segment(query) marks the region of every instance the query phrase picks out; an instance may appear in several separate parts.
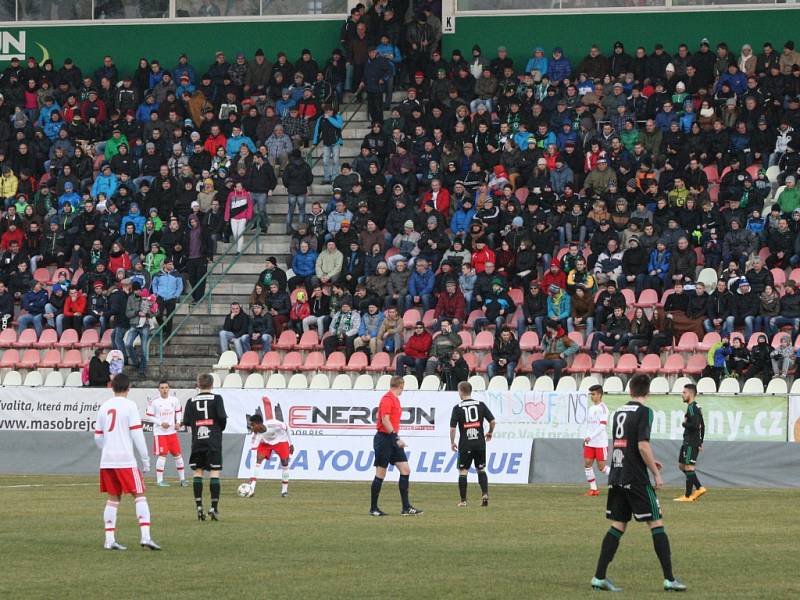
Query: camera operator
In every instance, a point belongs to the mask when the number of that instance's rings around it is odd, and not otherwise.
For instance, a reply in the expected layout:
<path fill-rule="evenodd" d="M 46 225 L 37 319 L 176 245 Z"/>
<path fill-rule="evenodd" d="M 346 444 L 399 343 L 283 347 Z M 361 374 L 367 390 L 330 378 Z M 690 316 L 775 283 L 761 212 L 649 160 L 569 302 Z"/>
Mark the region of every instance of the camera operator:
<path fill-rule="evenodd" d="M 456 348 L 450 354 L 446 361 L 440 362 L 440 372 L 446 391 L 457 391 L 459 383 L 469 380 L 469 367 L 467 363 L 464 359 L 460 350 Z"/>
<path fill-rule="evenodd" d="M 425 371 L 425 375 L 437 374 L 441 374 L 441 365 L 448 360 L 453 350 L 458 348 L 462 345 L 462 340 L 460 336 L 452 330 L 450 319 L 443 318 L 440 323 L 440 334 L 433 339 L 430 354 Z"/>

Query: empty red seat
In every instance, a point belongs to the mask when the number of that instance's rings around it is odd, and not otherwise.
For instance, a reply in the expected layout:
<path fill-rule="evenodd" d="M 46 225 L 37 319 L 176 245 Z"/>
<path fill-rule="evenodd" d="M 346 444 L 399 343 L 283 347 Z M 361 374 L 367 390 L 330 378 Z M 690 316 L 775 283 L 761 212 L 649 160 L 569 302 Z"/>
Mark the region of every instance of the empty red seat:
<path fill-rule="evenodd" d="M 595 361 L 590 370 L 591 373 L 610 374 L 614 369 L 614 359 L 612 355 L 603 353 L 597 356 Z"/>
<path fill-rule="evenodd" d="M 44 355 L 41 359 L 39 363 L 39 368 L 49 368 L 53 369 L 58 368 L 61 361 L 61 354 L 60 350 L 56 349 L 50 349 L 46 350 Z"/>
<path fill-rule="evenodd" d="M 280 367 L 281 361 L 281 357 L 279 353 L 275 351 L 265 352 L 260 364 L 258 365 L 257 370 L 275 371 Z"/>
<path fill-rule="evenodd" d="M 346 361 L 345 354 L 340 351 L 335 351 L 330 354 L 327 359 L 323 370 L 332 371 L 342 371 L 346 365 Z"/>
<path fill-rule="evenodd" d="M 367 355 L 363 352 L 354 352 L 351 356 L 345 368 L 345 371 L 352 372 L 358 372 L 365 371 L 368 365 L 368 359 Z"/>
<path fill-rule="evenodd" d="M 661 298 L 658 304 L 659 307 L 663 307 L 665 304 L 667 298 L 673 293 L 674 293 L 674 289 L 668 289 L 663 292 L 663 293 Z"/>
<path fill-rule="evenodd" d="M 237 370 L 246 371 L 252 371 L 257 369 L 259 364 L 259 357 L 258 352 L 252 350 L 244 352 L 238 363 L 234 368 Z"/>
<path fill-rule="evenodd" d="M 477 309 L 472 311 L 471 311 L 467 318 L 466 327 L 473 330 L 475 320 L 478 318 L 483 316 L 483 312 Z"/>
<path fill-rule="evenodd" d="M 281 370 L 290 371 L 297 371 L 301 369 L 303 361 L 302 362 L 302 357 L 299 351 L 291 351 L 285 356 L 281 365 Z"/>
<path fill-rule="evenodd" d="M 79 368 L 83 365 L 84 361 L 80 350 L 72 349 L 67 351 L 62 361 L 60 362 L 59 367 L 72 369 L 75 368 Z"/>
<path fill-rule="evenodd" d="M 0 332 L 0 348 L 9 348 L 13 346 L 17 340 L 17 334 L 15 329 L 10 327 Z"/>
<path fill-rule="evenodd" d="M 103 334 L 96 346 L 99 348 L 108 349 L 112 349 L 112 339 L 113 329 L 106 329 Z"/>
<path fill-rule="evenodd" d="M 373 356 L 372 361 L 366 368 L 366 372 L 379 373 L 384 372 L 388 370 L 391 362 L 391 358 L 389 354 L 385 352 L 378 352 Z"/>
<path fill-rule="evenodd" d="M 426 328 L 430 329 L 433 328 L 436 322 L 436 318 L 434 317 L 434 313 L 435 313 L 434 309 L 429 309 L 423 314 L 422 320 Z"/>
<path fill-rule="evenodd" d="M 715 332 L 707 332 L 702 341 L 698 343 L 697 350 L 701 352 L 708 352 L 713 345 L 720 341 L 721 337 L 719 333 Z"/>
<path fill-rule="evenodd" d="M 19 352 L 15 349 L 6 349 L 3 354 L 1 359 L 0 357 L 0 368 L 14 369 L 20 360 Z"/>
<path fill-rule="evenodd" d="M 539 340 L 537 332 L 529 331 L 525 331 L 522 335 L 519 341 L 520 349 L 523 351 L 531 352 L 539 348 Z"/>
<path fill-rule="evenodd" d="M 300 368 L 300 370 L 307 371 L 317 371 L 322 369 L 325 363 L 325 358 L 323 353 L 319 351 L 316 351 L 309 353 L 304 362 Z"/>
<path fill-rule="evenodd" d="M 620 358 L 617 364 L 613 369 L 614 373 L 628 374 L 632 374 L 638 369 L 637 358 L 634 354 L 623 354 Z"/>
<path fill-rule="evenodd" d="M 492 358 L 490 354 L 488 354 L 482 358 L 480 363 L 477 369 L 477 372 L 482 373 L 486 373 L 488 369 L 488 365 L 492 362 Z"/>
<path fill-rule="evenodd" d="M 475 372 L 477 368 L 477 359 L 475 354 L 469 352 L 462 355 L 469 368 L 470 373 Z"/>
<path fill-rule="evenodd" d="M 570 339 L 580 347 L 578 348 L 585 348 L 583 334 L 579 331 L 575 331 L 568 333 L 568 339 Z"/>
<path fill-rule="evenodd" d="M 277 341 L 272 344 L 272 349 L 279 350 L 290 350 L 294 348 L 297 342 L 296 333 L 292 330 L 284 330 L 280 335 Z"/>
<path fill-rule="evenodd" d="M 40 357 L 38 349 L 28 349 L 25 350 L 21 359 L 17 364 L 17 368 L 24 369 L 32 370 L 37 368 L 40 363 Z"/>
<path fill-rule="evenodd" d="M 95 346 L 99 343 L 99 339 L 98 330 L 94 329 L 88 329 L 83 332 L 80 341 L 76 345 L 76 347 L 81 348 L 91 348 Z"/>
<path fill-rule="evenodd" d="M 403 314 L 403 321 L 405 329 L 413 329 L 417 322 L 421 320 L 421 316 L 419 310 L 415 309 L 408 309 Z"/>
<path fill-rule="evenodd" d="M 684 374 L 695 376 L 699 376 L 707 365 L 707 356 L 703 354 L 696 354 L 689 357 L 684 370 Z"/>
<path fill-rule="evenodd" d="M 299 341 L 296 346 L 297 349 L 303 351 L 310 351 L 318 347 L 320 343 L 319 338 L 317 331 L 313 330 L 308 331 L 303 333 Z"/>
<path fill-rule="evenodd" d="M 34 281 L 37 281 L 45 285 L 49 283 L 51 278 L 48 268 L 40 267 L 34 271 L 33 276 Z"/>
<path fill-rule="evenodd" d="M 491 350 L 494 344 L 494 337 L 492 333 L 488 331 L 482 331 L 477 334 L 472 345 L 472 349 L 479 351 L 486 351 Z"/>
<path fill-rule="evenodd" d="M 513 301 L 516 306 L 520 306 L 523 302 L 524 296 L 523 290 L 519 288 L 513 288 L 508 291 L 509 298 Z"/>
<path fill-rule="evenodd" d="M 661 372 L 667 375 L 673 375 L 681 373 L 685 370 L 685 366 L 683 356 L 680 354 L 670 354 L 667 358 L 664 366 L 661 368 Z"/>
<path fill-rule="evenodd" d="M 657 373 L 661 368 L 661 362 L 659 354 L 646 354 L 644 357 L 640 366 L 636 370 L 651 375 Z M 619 363 L 617 366 L 617 370 L 619 370 Z M 622 363 L 622 357 L 619 362 Z"/>
<path fill-rule="evenodd" d="M 696 333 L 692 332 L 684 332 L 682 335 L 675 349 L 679 352 L 691 353 L 695 351 L 700 343 Z"/>
<path fill-rule="evenodd" d="M 644 289 L 641 293 L 637 302 L 634 303 L 634 307 L 651 308 L 658 304 L 658 295 L 656 291 L 652 289 Z"/>
<path fill-rule="evenodd" d="M 786 279 L 785 270 L 778 268 L 774 268 L 770 271 L 773 277 L 775 287 L 782 287 L 786 284 Z"/>
<path fill-rule="evenodd" d="M 462 341 L 462 349 L 466 349 L 471 348 L 472 344 L 472 335 L 470 331 L 464 330 L 459 331 L 459 335 Z"/>
<path fill-rule="evenodd" d="M 55 346 L 62 348 L 71 348 L 77 345 L 79 341 L 78 335 L 76 329 L 68 329 L 62 332 L 61 338 Z"/>
<path fill-rule="evenodd" d="M 12 344 L 13 347 L 19 348 L 23 348 L 34 347 L 37 341 L 37 337 L 36 333 L 34 329 L 29 328 L 22 331 L 17 340 L 17 341 Z"/>
<path fill-rule="evenodd" d="M 57 334 L 56 330 L 48 328 L 43 330 L 41 335 L 36 343 L 33 344 L 34 347 L 39 348 L 51 348 L 55 347 L 58 341 Z M 112 330 L 109 329 L 109 335 Z"/>
<path fill-rule="evenodd" d="M 571 373 L 586 374 L 592 371 L 592 360 L 590 355 L 585 353 L 581 353 L 574 355 L 574 359 L 571 365 L 567 367 L 566 372 Z"/>
<path fill-rule="evenodd" d="M 625 299 L 626 305 L 628 308 L 635 306 L 636 300 L 635 294 L 634 290 L 628 288 L 624 288 L 620 291 Z"/>

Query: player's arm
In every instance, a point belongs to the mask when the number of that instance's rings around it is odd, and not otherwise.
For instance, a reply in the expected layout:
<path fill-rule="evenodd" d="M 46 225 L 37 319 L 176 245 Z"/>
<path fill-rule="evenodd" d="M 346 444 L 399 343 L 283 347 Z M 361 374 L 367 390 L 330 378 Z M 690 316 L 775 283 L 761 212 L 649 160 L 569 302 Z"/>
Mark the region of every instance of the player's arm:
<path fill-rule="evenodd" d="M 489 431 L 485 435 L 486 441 L 491 441 L 493 438 L 493 434 L 496 424 L 495 418 L 493 414 L 485 404 L 486 403 L 481 402 L 483 409 L 484 413 L 484 417 L 489 424 Z"/>
<path fill-rule="evenodd" d="M 217 420 L 221 431 L 225 430 L 227 422 L 227 415 L 225 410 L 224 403 L 222 396 L 218 395 L 216 397 L 215 408 Z"/>
<path fill-rule="evenodd" d="M 194 421 L 195 417 L 194 415 L 192 399 L 190 398 L 186 403 L 183 413 L 182 418 L 182 422 L 185 427 L 190 428 L 194 426 Z"/>
<path fill-rule="evenodd" d="M 101 411 L 98 411 L 95 421 L 94 438 L 95 443 L 98 448 L 102 450 L 104 443 L 104 431 L 103 416 Z"/>
<path fill-rule="evenodd" d="M 450 446 L 451 448 L 454 452 L 458 450 L 458 447 L 455 441 L 455 437 L 457 429 L 456 427 L 451 424 L 450 431 Z"/>
<path fill-rule="evenodd" d="M 176 398 L 175 402 L 174 419 L 174 425 L 177 432 L 180 428 L 182 423 L 182 415 L 183 417 L 182 408 L 179 402 Z"/>
<path fill-rule="evenodd" d="M 150 460 L 144 436 L 142 422 L 138 410 L 134 405 L 130 412 L 129 421 L 129 425 L 130 433 L 133 443 L 142 462 L 142 470 L 147 473 L 150 469 Z"/>
<path fill-rule="evenodd" d="M 699 431 L 700 443 L 699 449 L 702 450 L 704 441 L 705 429 L 704 419 L 701 411 L 698 411 L 698 427 Z"/>
<path fill-rule="evenodd" d="M 639 441 L 638 446 L 639 452 L 644 462 L 648 469 L 653 475 L 655 483 L 654 488 L 659 489 L 662 487 L 663 483 L 660 472 L 659 464 L 656 460 L 649 440 L 645 441 Z"/>

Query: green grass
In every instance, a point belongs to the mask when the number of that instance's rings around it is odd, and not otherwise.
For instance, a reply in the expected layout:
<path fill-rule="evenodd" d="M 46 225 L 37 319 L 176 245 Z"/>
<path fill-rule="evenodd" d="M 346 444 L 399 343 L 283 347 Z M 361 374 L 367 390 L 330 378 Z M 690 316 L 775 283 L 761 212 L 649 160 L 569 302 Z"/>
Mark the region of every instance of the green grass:
<path fill-rule="evenodd" d="M 384 484 L 381 506 L 393 516 L 381 519 L 367 517 L 369 483 L 293 482 L 289 499 L 279 498 L 277 482 L 261 482 L 253 499 L 235 497 L 236 480 L 224 480 L 220 523 L 196 521 L 190 488 L 148 488 L 154 538 L 165 550 L 159 553 L 140 550 L 132 500 L 124 499 L 118 521 L 118 540 L 130 546 L 127 552 L 103 551 L 102 511 L 104 502 L 94 477 L 0 476 L 0 566 L 0 597 L 7 599 L 211 598 L 340 599 L 360 598 L 453 599 L 582 598 L 592 595 L 589 585 L 602 538 L 609 525 L 604 517 L 605 498 L 580 497 L 581 488 L 570 486 L 493 486 L 489 509 L 479 508 L 477 483 L 470 482 L 470 507 L 457 509 L 457 485 L 412 484 L 411 501 L 426 511 L 418 518 L 400 518 L 396 484 Z M 800 594 L 797 578 L 798 523 L 796 490 L 713 489 L 698 504 L 673 504 L 677 489 L 660 493 L 673 555 L 674 570 L 696 598 L 791 598 Z M 646 525 L 635 524 L 627 532 L 608 574 L 633 598 L 663 597 L 660 570 Z"/>

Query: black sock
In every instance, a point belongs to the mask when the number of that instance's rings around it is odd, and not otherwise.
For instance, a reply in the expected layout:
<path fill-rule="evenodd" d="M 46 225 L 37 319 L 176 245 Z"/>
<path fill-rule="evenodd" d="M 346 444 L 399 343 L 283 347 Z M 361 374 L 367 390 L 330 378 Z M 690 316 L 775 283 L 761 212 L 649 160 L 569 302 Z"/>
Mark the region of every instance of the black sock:
<path fill-rule="evenodd" d="M 373 480 L 371 487 L 371 511 L 378 511 L 378 500 L 382 485 L 383 479 L 376 477 Z"/>
<path fill-rule="evenodd" d="M 672 571 L 670 546 L 668 537 L 663 527 L 656 527 L 651 530 L 654 548 L 662 567 L 664 578 L 670 581 L 674 580 L 674 576 Z"/>
<path fill-rule="evenodd" d="M 465 502 L 467 498 L 467 475 L 459 475 L 458 482 L 459 491 L 461 500 Z"/>
<path fill-rule="evenodd" d="M 400 475 L 399 480 L 399 490 L 401 498 L 402 506 L 402 510 L 407 510 L 410 506 L 408 497 L 409 485 L 409 475 Z"/>
<path fill-rule="evenodd" d="M 193 488 L 196 505 L 198 508 L 202 508 L 203 504 L 203 498 L 202 500 L 203 490 L 203 477 L 193 477 Z"/>
<path fill-rule="evenodd" d="M 602 542 L 600 556 L 598 560 L 595 576 L 598 579 L 605 579 L 608 565 L 611 563 L 617 550 L 621 538 L 624 532 L 612 526 L 609 529 Z"/>
<path fill-rule="evenodd" d="M 221 487 L 219 478 L 212 477 L 210 480 L 211 504 L 213 509 L 217 511 L 220 494 Z"/>
<path fill-rule="evenodd" d="M 488 476 L 484 470 L 480 470 L 478 473 L 478 479 L 481 490 L 483 495 L 488 495 Z"/>
<path fill-rule="evenodd" d="M 693 482 L 693 486 L 697 489 L 699 489 L 702 487 L 699 481 L 699 479 L 696 471 L 692 471 Z"/>
<path fill-rule="evenodd" d="M 693 482 L 694 480 L 692 471 L 686 471 L 685 474 L 686 479 L 685 482 L 685 496 L 688 497 L 692 494 Z"/>

